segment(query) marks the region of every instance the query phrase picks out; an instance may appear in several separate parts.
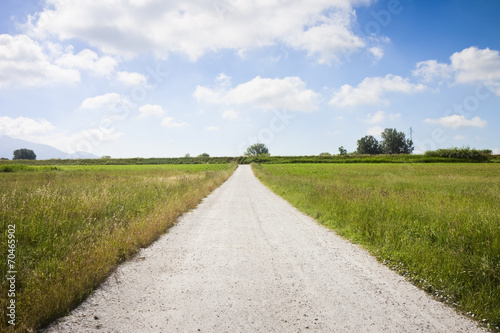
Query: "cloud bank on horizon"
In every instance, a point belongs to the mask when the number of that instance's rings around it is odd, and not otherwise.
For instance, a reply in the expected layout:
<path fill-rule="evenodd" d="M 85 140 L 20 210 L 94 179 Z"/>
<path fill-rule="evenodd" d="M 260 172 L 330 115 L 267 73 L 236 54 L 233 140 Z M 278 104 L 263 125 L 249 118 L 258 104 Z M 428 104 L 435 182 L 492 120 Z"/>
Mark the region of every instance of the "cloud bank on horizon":
<path fill-rule="evenodd" d="M 8 0 L 0 5 L 4 16 L 0 34 L 0 135 L 51 145 L 69 153 L 80 151 L 117 157 L 181 156 L 185 154 L 238 155 L 246 143 L 265 142 L 274 155 L 311 155 L 326 151 L 335 152 L 340 145 L 355 151 L 357 139 L 369 134 L 377 136 L 387 126 L 405 132 L 412 126 L 417 151 L 464 145 L 500 152 L 497 128 L 500 124 L 500 42 L 496 37 L 500 27 L 494 13 L 500 13 L 500 4 L 485 0 L 472 4 L 464 0 L 424 4 L 408 0 L 395 1 L 348 0 L 274 1 L 213 0 L 205 1 L 116 0 L 84 1 L 57 0 L 29 1 L 22 8 L 16 1 Z"/>

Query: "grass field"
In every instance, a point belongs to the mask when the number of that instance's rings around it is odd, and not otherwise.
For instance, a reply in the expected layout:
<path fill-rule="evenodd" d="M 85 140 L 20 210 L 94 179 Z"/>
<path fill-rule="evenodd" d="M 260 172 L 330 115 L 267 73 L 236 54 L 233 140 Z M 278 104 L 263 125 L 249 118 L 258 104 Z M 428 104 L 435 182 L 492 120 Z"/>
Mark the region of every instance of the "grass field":
<path fill-rule="evenodd" d="M 156 239 L 172 225 L 179 215 L 195 207 L 199 201 L 222 183 L 235 169 L 236 164 L 210 165 L 106 166 L 59 166 L 55 167 L 37 166 L 15 166 L 5 172 L 0 172 L 0 254 L 0 273 L 2 277 L 8 276 L 7 259 L 14 259 L 15 296 L 6 298 L 11 284 L 3 277 L 1 281 L 0 318 L 0 331 L 13 331 L 14 326 L 8 325 L 7 307 L 11 299 L 15 300 L 16 328 L 18 332 L 32 331 L 66 313 L 90 293 L 119 263 Z M 18 243 L 8 242 L 14 238 Z"/>
<path fill-rule="evenodd" d="M 0 160 L 0 172 L 5 171 L 5 167 L 9 171 L 17 164 L 23 164 L 24 167 L 31 166 L 46 166 L 87 165 L 140 165 L 189 164 L 227 164 L 231 163 L 244 164 L 258 163 L 263 164 L 316 163 L 339 163 L 343 164 L 356 163 L 476 163 L 480 162 L 489 163 L 500 163 L 500 155 L 486 155 L 482 156 L 479 152 L 472 153 L 466 149 L 452 150 L 446 155 L 447 150 L 432 152 L 428 152 L 424 155 L 408 154 L 386 155 L 356 155 L 358 154 L 320 156 L 316 155 L 310 156 L 248 156 L 226 157 L 190 157 L 168 158 L 125 158 L 93 159 L 62 159 L 40 160 Z"/>
<path fill-rule="evenodd" d="M 500 165 L 495 164 L 303 164 L 273 165 L 253 165 L 255 173 L 264 183 L 299 209 L 345 237 L 365 247 L 381 261 L 404 275 L 415 284 L 498 332 L 500 322 Z"/>

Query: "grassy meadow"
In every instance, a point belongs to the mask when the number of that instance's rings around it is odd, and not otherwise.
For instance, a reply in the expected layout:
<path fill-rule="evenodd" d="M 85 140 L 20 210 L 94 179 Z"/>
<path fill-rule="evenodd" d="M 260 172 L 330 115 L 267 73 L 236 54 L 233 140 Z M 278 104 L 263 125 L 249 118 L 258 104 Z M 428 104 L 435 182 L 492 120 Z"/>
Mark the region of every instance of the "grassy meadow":
<path fill-rule="evenodd" d="M 0 232 L 2 239 L 0 243 L 0 273 L 2 277 L 7 276 L 8 238 L 8 225 L 15 225 L 16 248 L 15 253 L 16 287 L 16 332 L 31 332 L 65 314 L 87 296 L 118 264 L 155 240 L 175 222 L 179 215 L 195 207 L 201 200 L 228 178 L 235 168 L 236 164 L 201 164 L 197 165 L 63 166 L 4 166 L 0 173 Z M 12 326 L 8 325 L 6 313 L 9 284 L 4 277 L 0 285 L 1 292 L 0 305 L 0 332 L 14 331 Z"/>
<path fill-rule="evenodd" d="M 381 261 L 442 301 L 448 303 L 496 331 L 500 325 L 500 166 L 495 163 L 469 164 L 453 164 L 274 164 L 253 165 L 254 172 L 269 187 L 299 209 L 346 238 L 365 247 Z"/>

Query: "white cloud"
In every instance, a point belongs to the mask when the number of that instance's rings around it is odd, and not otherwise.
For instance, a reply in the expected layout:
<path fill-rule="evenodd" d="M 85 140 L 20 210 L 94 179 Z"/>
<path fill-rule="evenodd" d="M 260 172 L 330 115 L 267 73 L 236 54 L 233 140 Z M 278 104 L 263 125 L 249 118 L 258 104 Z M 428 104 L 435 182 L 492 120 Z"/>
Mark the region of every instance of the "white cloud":
<path fill-rule="evenodd" d="M 150 52 L 162 57 L 172 52 L 187 54 L 191 60 L 195 60 L 207 52 L 223 49 L 231 49 L 239 51 L 282 43 L 299 50 L 303 50 L 317 58 L 320 63 L 328 63 L 341 60 L 344 53 L 350 53 L 365 47 L 365 41 L 354 33 L 352 29 L 356 22 L 356 15 L 352 9 L 353 5 L 368 4 L 372 0 L 345 0 L 275 1 L 216 1 L 194 0 L 188 1 L 174 0 L 170 1 L 152 0 L 145 1 L 111 0 L 68 1 L 64 0 L 49 0 L 50 6 L 39 14 L 30 17 L 27 25 L 32 35 L 41 38 L 55 34 L 61 41 L 76 38 L 83 40 L 107 53 L 122 55 L 133 55 Z"/>
<path fill-rule="evenodd" d="M 223 112 L 222 117 L 224 119 L 228 119 L 235 120 L 240 118 L 239 112 L 236 111 L 231 109 L 232 110 L 227 110 Z"/>
<path fill-rule="evenodd" d="M 125 97 L 117 93 L 107 93 L 107 94 L 94 97 L 85 99 L 82 103 L 80 107 L 82 109 L 100 109 L 104 108 L 107 109 L 111 109 L 115 108 L 119 106 L 128 105 L 129 103 Z"/>
<path fill-rule="evenodd" d="M 76 69 L 84 70 L 89 71 L 102 76 L 107 76 L 111 74 L 114 70 L 117 65 L 117 61 L 109 56 L 105 56 L 100 58 L 95 52 L 88 49 L 83 50 L 77 54 L 73 54 L 73 47 L 70 47 L 67 52 L 57 59 L 56 59 L 55 63 L 60 66 L 65 68 Z"/>
<path fill-rule="evenodd" d="M 266 110 L 279 109 L 294 111 L 310 112 L 318 108 L 317 101 L 320 95 L 306 88 L 306 84 L 298 77 L 287 77 L 283 79 L 276 79 L 262 78 L 258 76 L 250 81 L 241 84 L 231 89 L 225 86 L 223 87 L 209 88 L 201 86 L 197 87 L 194 93 L 194 97 L 200 102 L 212 104 L 239 105 L 249 105 L 252 107 Z"/>
<path fill-rule="evenodd" d="M 146 104 L 148 105 L 144 105 L 139 108 L 140 116 L 141 117 L 154 117 L 161 118 L 165 113 L 161 105 L 156 105 Z"/>
<path fill-rule="evenodd" d="M 453 137 L 455 140 L 461 141 L 466 139 L 466 137 L 462 135 L 457 135 Z"/>
<path fill-rule="evenodd" d="M 408 79 L 395 75 L 389 74 L 384 77 L 370 77 L 366 78 L 356 87 L 347 84 L 342 86 L 339 91 L 335 92 L 330 102 L 331 105 L 339 106 L 341 107 L 363 105 L 379 105 L 377 104 L 389 105 L 390 103 L 387 99 L 383 99 L 384 94 L 388 92 L 411 93 L 421 92 L 427 88 L 423 84 L 412 84 Z"/>
<path fill-rule="evenodd" d="M 44 119 L 35 119 L 24 117 L 11 118 L 5 116 L 0 118 L 0 134 L 10 136 L 14 138 L 22 138 L 28 140 L 49 134 L 57 128 L 53 124 L 48 121 Z"/>
<path fill-rule="evenodd" d="M 307 51 L 309 56 L 317 56 L 319 63 L 328 64 L 333 61 L 340 62 L 343 55 L 347 55 L 365 46 L 363 39 L 355 35 L 351 30 L 352 22 L 355 18 L 354 12 L 350 11 L 341 11 L 329 16 L 320 16 L 315 18 L 315 21 L 311 22 L 311 27 L 302 31 L 302 27 L 296 34 L 290 34 L 288 41 L 291 46 L 295 48 Z"/>
<path fill-rule="evenodd" d="M 487 122 L 479 117 L 475 117 L 469 120 L 462 115 L 458 115 L 454 115 L 448 116 L 437 119 L 428 119 L 430 118 L 425 119 L 425 123 L 440 125 L 446 127 L 453 128 L 451 129 L 456 129 L 464 127 L 476 127 L 481 128 L 487 126 Z"/>
<path fill-rule="evenodd" d="M 471 83 L 481 81 L 496 80 L 500 80 L 500 56 L 498 51 L 487 48 L 485 49 L 479 49 L 476 47 L 471 47 L 455 53 L 450 58 L 452 67 L 455 72 L 455 78 L 457 83 Z"/>
<path fill-rule="evenodd" d="M 0 117 L 0 135 L 7 135 L 13 138 L 50 145 L 68 153 L 73 153 L 79 150 L 90 151 L 96 146 L 105 141 L 114 141 L 121 137 L 123 134 L 118 132 L 114 129 L 101 126 L 96 126 L 71 134 L 69 134 L 58 128 L 50 122 L 45 119 L 34 119 L 26 117 L 11 118 L 9 117 Z"/>
<path fill-rule="evenodd" d="M 417 63 L 416 68 L 413 72 L 413 75 L 418 76 L 422 78 L 424 82 L 430 82 L 436 79 L 443 79 L 448 80 L 451 76 L 452 71 L 449 65 L 439 63 L 435 60 L 427 60 L 429 61 L 424 61 Z"/>
<path fill-rule="evenodd" d="M 205 128 L 207 131 L 218 131 L 219 129 L 219 127 L 215 126 L 209 126 Z"/>
<path fill-rule="evenodd" d="M 164 117 L 162 120 L 162 126 L 170 128 L 183 127 L 188 126 L 188 123 L 184 122 L 176 122 L 174 118 L 172 117 Z"/>
<path fill-rule="evenodd" d="M 116 73 L 117 75 L 117 80 L 124 84 L 128 86 L 136 86 L 145 85 L 147 82 L 147 78 L 143 75 L 139 73 L 134 72 L 130 72 L 120 71 Z"/>
<path fill-rule="evenodd" d="M 384 53 L 382 48 L 378 47 L 372 47 L 367 50 L 374 56 L 376 61 L 380 60 L 383 57 Z"/>
<path fill-rule="evenodd" d="M 76 70 L 64 68 L 53 63 L 47 54 L 45 54 L 43 47 L 26 35 L 21 35 L 13 36 L 6 34 L 0 35 L 0 87 L 19 87 L 46 86 L 55 84 L 72 83 L 80 82 L 80 73 Z"/>
<path fill-rule="evenodd" d="M 467 83 L 482 83 L 496 90 L 496 94 L 500 96 L 500 55 L 498 50 L 480 49 L 476 47 L 469 47 L 450 56 L 450 64 L 439 63 L 435 60 L 422 61 L 417 64 L 417 68 L 413 71 L 413 75 L 421 77 L 425 81 L 429 82 L 435 80 L 440 81 L 452 79 L 452 83 L 466 84 Z"/>
<path fill-rule="evenodd" d="M 215 81 L 219 86 L 224 87 L 230 87 L 232 78 L 223 73 L 220 73 L 215 79 Z"/>

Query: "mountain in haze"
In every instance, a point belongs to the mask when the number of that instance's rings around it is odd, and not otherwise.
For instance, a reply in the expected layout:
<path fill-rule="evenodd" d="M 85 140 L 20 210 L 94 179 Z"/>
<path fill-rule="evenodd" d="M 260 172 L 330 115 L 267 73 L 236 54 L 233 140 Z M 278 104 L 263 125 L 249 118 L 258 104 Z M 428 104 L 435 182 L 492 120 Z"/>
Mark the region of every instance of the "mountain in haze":
<path fill-rule="evenodd" d="M 20 149 L 24 148 L 33 150 L 37 156 L 37 160 L 54 159 L 89 159 L 100 158 L 100 157 L 90 153 L 82 152 L 78 152 L 70 154 L 66 153 L 48 145 L 29 142 L 24 140 L 16 139 L 15 139 L 5 135 L 0 136 L 0 158 L 2 157 L 12 159 L 14 150 Z"/>

